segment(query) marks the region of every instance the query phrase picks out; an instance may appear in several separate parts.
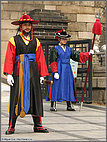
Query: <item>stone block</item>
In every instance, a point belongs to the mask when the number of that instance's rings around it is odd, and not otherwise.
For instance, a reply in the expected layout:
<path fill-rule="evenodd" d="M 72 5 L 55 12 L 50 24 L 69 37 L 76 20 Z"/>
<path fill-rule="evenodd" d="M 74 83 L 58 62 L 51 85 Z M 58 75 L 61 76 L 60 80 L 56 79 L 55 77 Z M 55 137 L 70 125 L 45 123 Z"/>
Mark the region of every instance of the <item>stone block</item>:
<path fill-rule="evenodd" d="M 34 1 L 33 2 L 35 5 L 38 4 L 36 5 L 43 4 L 44 1 Z"/>
<path fill-rule="evenodd" d="M 64 1 L 63 0 L 62 5 L 66 6 L 69 5 L 67 6 L 72 5 L 74 4 L 75 5 L 73 1 Z"/>
<path fill-rule="evenodd" d="M 77 22 L 92 22 L 90 23 L 95 22 L 95 15 L 83 14 L 77 14 Z"/>
<path fill-rule="evenodd" d="M 96 77 L 106 77 L 106 71 L 105 66 L 103 67 L 95 67 L 93 70 L 93 76 Z"/>
<path fill-rule="evenodd" d="M 71 30 L 67 32 L 67 33 L 71 35 L 71 38 L 69 39 L 70 41 L 75 40 L 79 39 L 78 38 L 78 32 L 73 32 Z"/>
<path fill-rule="evenodd" d="M 3 4 L 1 4 L 1 11 L 5 9 L 3 9 Z"/>
<path fill-rule="evenodd" d="M 14 21 L 12 20 L 1 20 L 1 28 L 2 30 L 7 29 L 7 30 L 10 29 L 17 29 L 18 27 L 19 26 L 15 26 L 10 23 Z"/>
<path fill-rule="evenodd" d="M 72 22 L 76 22 L 77 20 L 77 15 L 75 14 L 64 14 L 68 19 L 69 20 Z"/>
<path fill-rule="evenodd" d="M 104 17 L 102 16 L 101 20 L 101 24 L 105 24 L 106 22 L 106 17 Z"/>
<path fill-rule="evenodd" d="M 106 7 L 106 1 L 95 1 L 94 4 L 95 2 L 95 7 Z"/>
<path fill-rule="evenodd" d="M 3 10 L 7 10 L 10 11 L 10 10 L 14 11 L 18 11 L 22 10 L 22 3 L 21 5 L 19 4 L 20 5 L 16 4 L 12 3 L 14 4 L 3 4 Z"/>
<path fill-rule="evenodd" d="M 34 1 L 9 1 L 9 4 L 34 4 Z"/>
<path fill-rule="evenodd" d="M 101 90 L 95 89 L 93 89 L 92 92 L 92 102 L 95 102 L 99 104 L 103 104 L 101 103 L 105 104 L 105 102 L 106 90 L 104 89 L 99 89 Z"/>
<path fill-rule="evenodd" d="M 1 64 L 4 64 L 5 59 L 5 55 L 2 55 L 1 58 Z"/>
<path fill-rule="evenodd" d="M 2 54 L 1 59 L 1 74 L 3 74 L 4 67 L 5 55 L 3 56 Z"/>
<path fill-rule="evenodd" d="M 94 6 L 94 1 L 81 1 L 80 0 L 79 5 L 83 6 L 87 6 L 92 7 Z"/>
<path fill-rule="evenodd" d="M 46 5 L 45 4 L 44 9 L 51 10 L 56 10 L 56 6 Z"/>
<path fill-rule="evenodd" d="M 1 33 L 1 41 L 8 41 L 11 37 L 16 35 L 16 30 L 2 30 Z"/>
<path fill-rule="evenodd" d="M 5 56 L 6 54 L 7 47 L 8 43 L 8 41 L 1 41 L 1 56 Z"/>
<path fill-rule="evenodd" d="M 30 11 L 37 8 L 37 9 L 41 9 L 45 7 L 42 5 L 36 5 L 30 4 L 32 5 L 27 4 L 19 3 L 21 4 L 14 3 L 16 4 L 12 3 L 14 4 L 3 4 L 3 10 L 7 10 L 11 11 L 9 10 L 16 11 Z"/>
<path fill-rule="evenodd" d="M 1 1 L 1 4 L 5 3 L 9 3 L 9 1 Z"/>
<path fill-rule="evenodd" d="M 92 32 L 93 27 L 94 23 L 87 23 L 87 32 Z"/>
<path fill-rule="evenodd" d="M 98 87 L 98 78 L 97 77 L 93 77 L 92 80 L 92 88 L 94 88 Z"/>
<path fill-rule="evenodd" d="M 1 75 L 3 76 L 4 64 L 1 64 Z"/>
<path fill-rule="evenodd" d="M 72 31 L 76 31 L 74 32 L 81 31 L 79 32 L 84 31 L 82 32 L 87 31 L 87 28 L 86 23 L 81 23 L 77 22 L 79 23 L 75 22 L 72 22 L 68 24 L 68 26 L 71 30 Z"/>
<path fill-rule="evenodd" d="M 3 11 L 2 9 L 1 14 L 1 19 L 4 20 L 9 20 L 10 18 L 10 12 L 8 11 Z"/>
<path fill-rule="evenodd" d="M 80 12 L 78 13 L 83 14 L 83 13 L 86 14 L 94 14 L 95 12 L 95 8 L 94 7 L 90 7 L 86 6 L 88 7 L 80 6 Z"/>
<path fill-rule="evenodd" d="M 99 77 L 98 80 L 98 87 L 101 88 L 106 88 L 106 77 Z"/>
<path fill-rule="evenodd" d="M 56 6 L 57 8 L 55 9 L 60 10 L 62 11 L 60 12 L 67 13 L 79 13 L 79 7 L 77 6 L 68 5 L 70 6 L 65 6 L 61 5 L 63 6 Z"/>
<path fill-rule="evenodd" d="M 40 4 L 36 5 L 29 5 L 31 6 L 27 5 L 24 5 L 23 7 L 23 11 L 30 11 L 36 9 L 44 9 L 44 5 L 38 5 Z"/>
<path fill-rule="evenodd" d="M 57 6 L 57 10 L 61 10 L 61 12 L 66 13 L 71 13 L 84 14 L 82 13 L 87 14 L 94 14 L 95 12 L 95 8 L 91 7 L 86 7 L 74 5 L 71 5 L 67 6 Z"/>
<path fill-rule="evenodd" d="M 11 12 L 10 19 L 14 20 L 12 19 L 16 20 L 20 19 L 20 18 L 22 14 L 21 12 L 21 14 L 18 12 Z"/>
<path fill-rule="evenodd" d="M 9 40 L 8 34 L 9 36 L 9 30 L 1 30 L 1 41 L 5 41 Z"/>
<path fill-rule="evenodd" d="M 73 5 L 80 5 L 79 1 L 73 1 Z"/>
<path fill-rule="evenodd" d="M 46 5 L 62 5 L 63 1 L 43 1 L 43 4 Z"/>
<path fill-rule="evenodd" d="M 92 39 L 93 37 L 93 36 L 92 32 L 78 32 L 78 38 L 81 39 Z"/>
<path fill-rule="evenodd" d="M 104 77 L 93 77 L 92 82 L 92 87 L 95 88 L 106 88 L 106 78 Z"/>

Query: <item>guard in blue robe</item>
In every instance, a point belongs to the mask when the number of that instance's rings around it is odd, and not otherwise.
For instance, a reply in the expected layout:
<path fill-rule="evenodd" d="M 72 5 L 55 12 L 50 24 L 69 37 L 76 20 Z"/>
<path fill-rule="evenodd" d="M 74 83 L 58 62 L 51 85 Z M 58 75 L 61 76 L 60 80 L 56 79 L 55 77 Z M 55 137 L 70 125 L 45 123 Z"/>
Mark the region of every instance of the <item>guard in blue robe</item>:
<path fill-rule="evenodd" d="M 52 99 L 51 100 L 51 106 L 50 110 L 52 111 L 56 111 L 56 108 L 52 107 L 54 106 L 54 102 L 58 101 L 59 102 L 66 101 L 67 105 L 67 110 L 70 111 L 74 111 L 76 110 L 71 107 L 71 102 L 75 102 L 77 100 L 76 96 L 76 92 L 74 88 L 74 82 L 72 69 L 70 63 L 70 58 L 75 61 L 82 63 L 86 62 L 89 58 L 89 53 L 91 52 L 83 52 L 75 51 L 74 49 L 67 46 L 66 47 L 67 39 L 68 38 L 72 36 L 68 35 L 64 29 L 60 30 L 61 31 L 56 32 L 55 39 L 56 37 L 59 41 L 59 45 L 58 45 L 51 49 L 50 60 L 50 65 L 53 75 L 53 82 L 51 98 L 50 99 L 48 94 L 46 100 Z"/>
<path fill-rule="evenodd" d="M 66 101 L 70 101 L 75 102 L 74 92 L 73 85 L 73 75 L 70 63 L 71 48 L 67 46 L 66 47 L 65 53 L 64 51 L 61 47 L 61 45 L 60 47 L 59 45 L 55 47 L 56 50 L 59 56 L 57 58 L 57 67 L 58 69 L 59 79 L 55 79 L 55 77 L 53 81 L 52 94 L 51 99 L 52 103 L 54 101 L 60 101 L 58 102 Z"/>

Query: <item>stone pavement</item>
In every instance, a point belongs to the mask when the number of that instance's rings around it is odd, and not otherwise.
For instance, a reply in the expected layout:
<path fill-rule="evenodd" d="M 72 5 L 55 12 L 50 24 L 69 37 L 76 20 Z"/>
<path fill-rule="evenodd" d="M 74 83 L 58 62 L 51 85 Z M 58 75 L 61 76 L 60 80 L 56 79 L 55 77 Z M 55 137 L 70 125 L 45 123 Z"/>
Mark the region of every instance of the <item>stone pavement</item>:
<path fill-rule="evenodd" d="M 45 142 L 52 141 L 80 141 L 106 141 L 106 108 L 102 106 L 97 106 L 87 105 L 83 104 L 83 107 L 81 111 L 79 109 L 79 104 L 74 105 L 76 111 L 72 112 L 68 111 L 66 111 L 66 104 L 65 102 L 61 103 L 57 103 L 57 112 L 50 112 L 49 107 L 50 109 L 50 103 L 45 101 L 45 99 L 43 104 L 44 106 L 44 116 L 42 119 L 42 123 L 44 127 L 48 128 L 49 132 L 50 133 L 34 133 L 33 130 L 33 121 L 31 115 L 28 115 L 23 118 L 18 117 L 16 124 L 15 130 L 15 134 L 9 135 L 5 135 L 5 131 L 7 130 L 8 126 L 8 111 L 7 113 L 8 108 L 9 90 L 9 86 L 5 84 L 2 83 L 1 86 L 1 141 L 47 141 Z"/>

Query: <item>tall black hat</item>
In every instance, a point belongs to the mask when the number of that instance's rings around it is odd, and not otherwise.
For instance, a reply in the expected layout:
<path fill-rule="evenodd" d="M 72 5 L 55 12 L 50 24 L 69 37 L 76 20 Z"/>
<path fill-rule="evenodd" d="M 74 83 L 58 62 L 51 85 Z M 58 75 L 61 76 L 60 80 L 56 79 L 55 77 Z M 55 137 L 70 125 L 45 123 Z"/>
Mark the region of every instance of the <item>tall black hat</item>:
<path fill-rule="evenodd" d="M 61 38 L 70 38 L 71 36 L 66 33 L 65 29 L 61 29 L 63 30 L 58 31 L 55 33 L 55 37 L 56 39 Z"/>

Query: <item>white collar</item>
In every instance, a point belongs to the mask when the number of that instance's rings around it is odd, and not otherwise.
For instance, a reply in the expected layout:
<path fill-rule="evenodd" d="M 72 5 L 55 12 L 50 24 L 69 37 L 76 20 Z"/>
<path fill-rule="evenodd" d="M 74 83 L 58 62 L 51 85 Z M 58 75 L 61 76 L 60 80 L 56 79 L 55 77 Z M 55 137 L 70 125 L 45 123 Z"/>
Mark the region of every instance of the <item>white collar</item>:
<path fill-rule="evenodd" d="M 59 44 L 64 51 L 64 53 L 66 49 L 66 45 L 65 48 L 59 43 Z"/>

